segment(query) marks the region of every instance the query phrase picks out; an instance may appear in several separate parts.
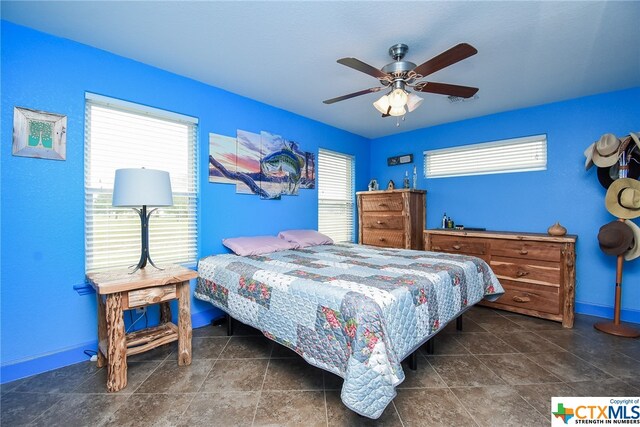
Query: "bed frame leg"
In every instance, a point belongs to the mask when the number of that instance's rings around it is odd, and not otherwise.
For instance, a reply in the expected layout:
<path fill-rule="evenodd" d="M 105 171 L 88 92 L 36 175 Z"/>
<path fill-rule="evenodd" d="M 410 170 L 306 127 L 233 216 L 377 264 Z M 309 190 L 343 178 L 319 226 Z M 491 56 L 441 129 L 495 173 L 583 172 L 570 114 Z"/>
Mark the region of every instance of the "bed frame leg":
<path fill-rule="evenodd" d="M 409 357 L 408 359 L 409 363 L 409 367 L 412 371 L 416 371 L 417 369 L 417 351 L 414 351 Z"/>
<path fill-rule="evenodd" d="M 456 330 L 458 331 L 462 331 L 463 329 L 463 320 L 462 315 L 461 315 L 456 318 Z"/>
<path fill-rule="evenodd" d="M 427 354 L 434 354 L 434 339 L 433 337 L 427 341 L 426 346 L 426 350 Z"/>
<path fill-rule="evenodd" d="M 228 314 L 226 314 L 227 324 L 227 336 L 232 336 L 233 334 L 233 318 Z"/>

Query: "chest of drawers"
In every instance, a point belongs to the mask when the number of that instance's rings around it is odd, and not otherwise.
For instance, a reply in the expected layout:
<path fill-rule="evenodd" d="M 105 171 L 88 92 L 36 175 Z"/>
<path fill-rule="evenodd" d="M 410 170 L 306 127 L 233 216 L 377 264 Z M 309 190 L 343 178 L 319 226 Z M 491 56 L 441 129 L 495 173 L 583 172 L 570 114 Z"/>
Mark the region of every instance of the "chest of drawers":
<path fill-rule="evenodd" d="M 424 231 L 425 249 L 431 251 L 472 255 L 483 259 L 489 264 L 505 290 L 505 294 L 494 302 L 482 301 L 480 305 L 496 308 L 562 322 L 564 327 L 572 327 L 574 319 L 575 277 L 575 244 L 577 237 L 572 235 L 557 237 L 533 233 L 491 232 L 481 232 L 458 230 L 444 230 L 439 229 Z"/>
<path fill-rule="evenodd" d="M 356 193 L 358 206 L 359 220 L 359 243 L 369 245 L 422 250 L 423 246 L 422 233 L 425 227 L 426 191 L 420 190 L 401 189 L 388 191 L 369 191 Z"/>

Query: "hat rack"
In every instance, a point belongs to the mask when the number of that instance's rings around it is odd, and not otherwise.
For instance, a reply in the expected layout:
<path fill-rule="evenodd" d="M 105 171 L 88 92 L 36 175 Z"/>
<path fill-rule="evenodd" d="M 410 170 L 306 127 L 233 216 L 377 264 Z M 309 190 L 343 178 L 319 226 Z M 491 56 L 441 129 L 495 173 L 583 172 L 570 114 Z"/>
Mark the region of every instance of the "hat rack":
<path fill-rule="evenodd" d="M 634 151 L 640 152 L 640 134 L 631 133 L 625 138 L 618 138 L 611 134 L 605 134 L 596 142 L 591 145 L 585 152 L 587 159 L 585 166 L 587 170 L 595 163 L 599 169 L 607 168 L 607 172 L 617 164 L 618 168 L 618 178 L 620 183 L 637 181 L 638 177 L 629 177 L 628 174 L 631 162 L 640 163 L 633 155 Z M 602 332 L 616 336 L 633 338 L 640 337 L 640 330 L 621 322 L 620 318 L 622 293 L 623 270 L 625 259 L 625 252 L 629 251 L 629 246 L 617 253 L 615 289 L 614 316 L 613 321 L 604 321 L 595 323 L 594 328 Z M 617 207 L 611 207 L 610 203 L 622 205 L 621 196 L 626 188 L 618 189 L 619 184 L 614 185 L 609 182 L 605 203 L 607 210 L 615 216 L 617 220 L 624 223 L 626 219 L 630 219 L 640 217 L 640 208 L 637 214 L 619 212 Z M 617 149 L 604 155 L 598 152 L 598 148 L 602 147 L 610 150 L 612 142 L 617 143 Z M 602 242 L 599 234 L 598 238 L 602 247 Z M 614 156 L 617 161 L 611 164 Z M 604 160 L 605 164 L 597 164 Z M 630 144 L 631 148 L 627 150 Z M 634 204 L 634 210 L 637 209 Z"/>

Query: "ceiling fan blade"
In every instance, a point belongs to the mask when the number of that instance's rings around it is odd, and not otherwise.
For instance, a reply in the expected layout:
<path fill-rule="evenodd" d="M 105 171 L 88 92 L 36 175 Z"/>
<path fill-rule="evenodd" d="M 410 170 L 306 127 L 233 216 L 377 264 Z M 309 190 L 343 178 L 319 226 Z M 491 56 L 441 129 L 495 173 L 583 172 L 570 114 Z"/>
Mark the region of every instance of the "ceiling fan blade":
<path fill-rule="evenodd" d="M 366 94 L 370 93 L 374 93 L 379 91 L 383 89 L 383 87 L 375 87 L 371 88 L 352 93 L 334 98 L 323 101 L 323 103 L 327 104 L 331 104 L 337 102 L 352 98 Z"/>
<path fill-rule="evenodd" d="M 378 69 L 355 58 L 350 57 L 348 58 L 342 58 L 337 60 L 337 62 L 343 65 L 347 66 L 356 70 L 372 76 L 376 78 L 381 79 L 387 77 L 387 74 Z"/>
<path fill-rule="evenodd" d="M 413 89 L 417 91 L 437 94 L 448 95 L 464 98 L 468 98 L 472 97 L 477 93 L 479 89 L 474 87 L 462 86 L 449 84 L 429 82 L 425 82 Z"/>
<path fill-rule="evenodd" d="M 461 43 L 440 54 L 418 66 L 413 71 L 416 73 L 425 77 L 433 73 L 458 62 L 476 54 L 477 50 L 472 46 L 466 43 Z"/>

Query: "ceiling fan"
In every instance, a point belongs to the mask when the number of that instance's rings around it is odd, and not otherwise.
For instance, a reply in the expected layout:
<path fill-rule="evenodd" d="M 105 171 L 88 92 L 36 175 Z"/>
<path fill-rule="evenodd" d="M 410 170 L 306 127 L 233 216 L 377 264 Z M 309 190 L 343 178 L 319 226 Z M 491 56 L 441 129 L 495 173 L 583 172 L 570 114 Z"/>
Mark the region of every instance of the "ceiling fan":
<path fill-rule="evenodd" d="M 479 88 L 432 82 L 421 80 L 429 75 L 474 55 L 478 52 L 474 47 L 466 43 L 462 43 L 453 47 L 418 66 L 411 62 L 402 60 L 408 51 L 408 46 L 404 44 L 397 44 L 390 47 L 388 53 L 395 61 L 384 66 L 380 70 L 355 58 L 350 57 L 336 60 L 341 64 L 374 77 L 380 81 L 381 87 L 374 87 L 334 98 L 322 101 L 326 104 L 330 104 L 370 93 L 388 89 L 389 93 L 384 95 L 373 104 L 376 109 L 382 113 L 382 117 L 395 116 L 404 116 L 407 111 L 411 112 L 421 104 L 423 99 L 415 94 L 408 91 L 408 87 L 417 92 L 423 92 L 453 96 L 463 98 L 469 98 L 474 96 Z"/>

